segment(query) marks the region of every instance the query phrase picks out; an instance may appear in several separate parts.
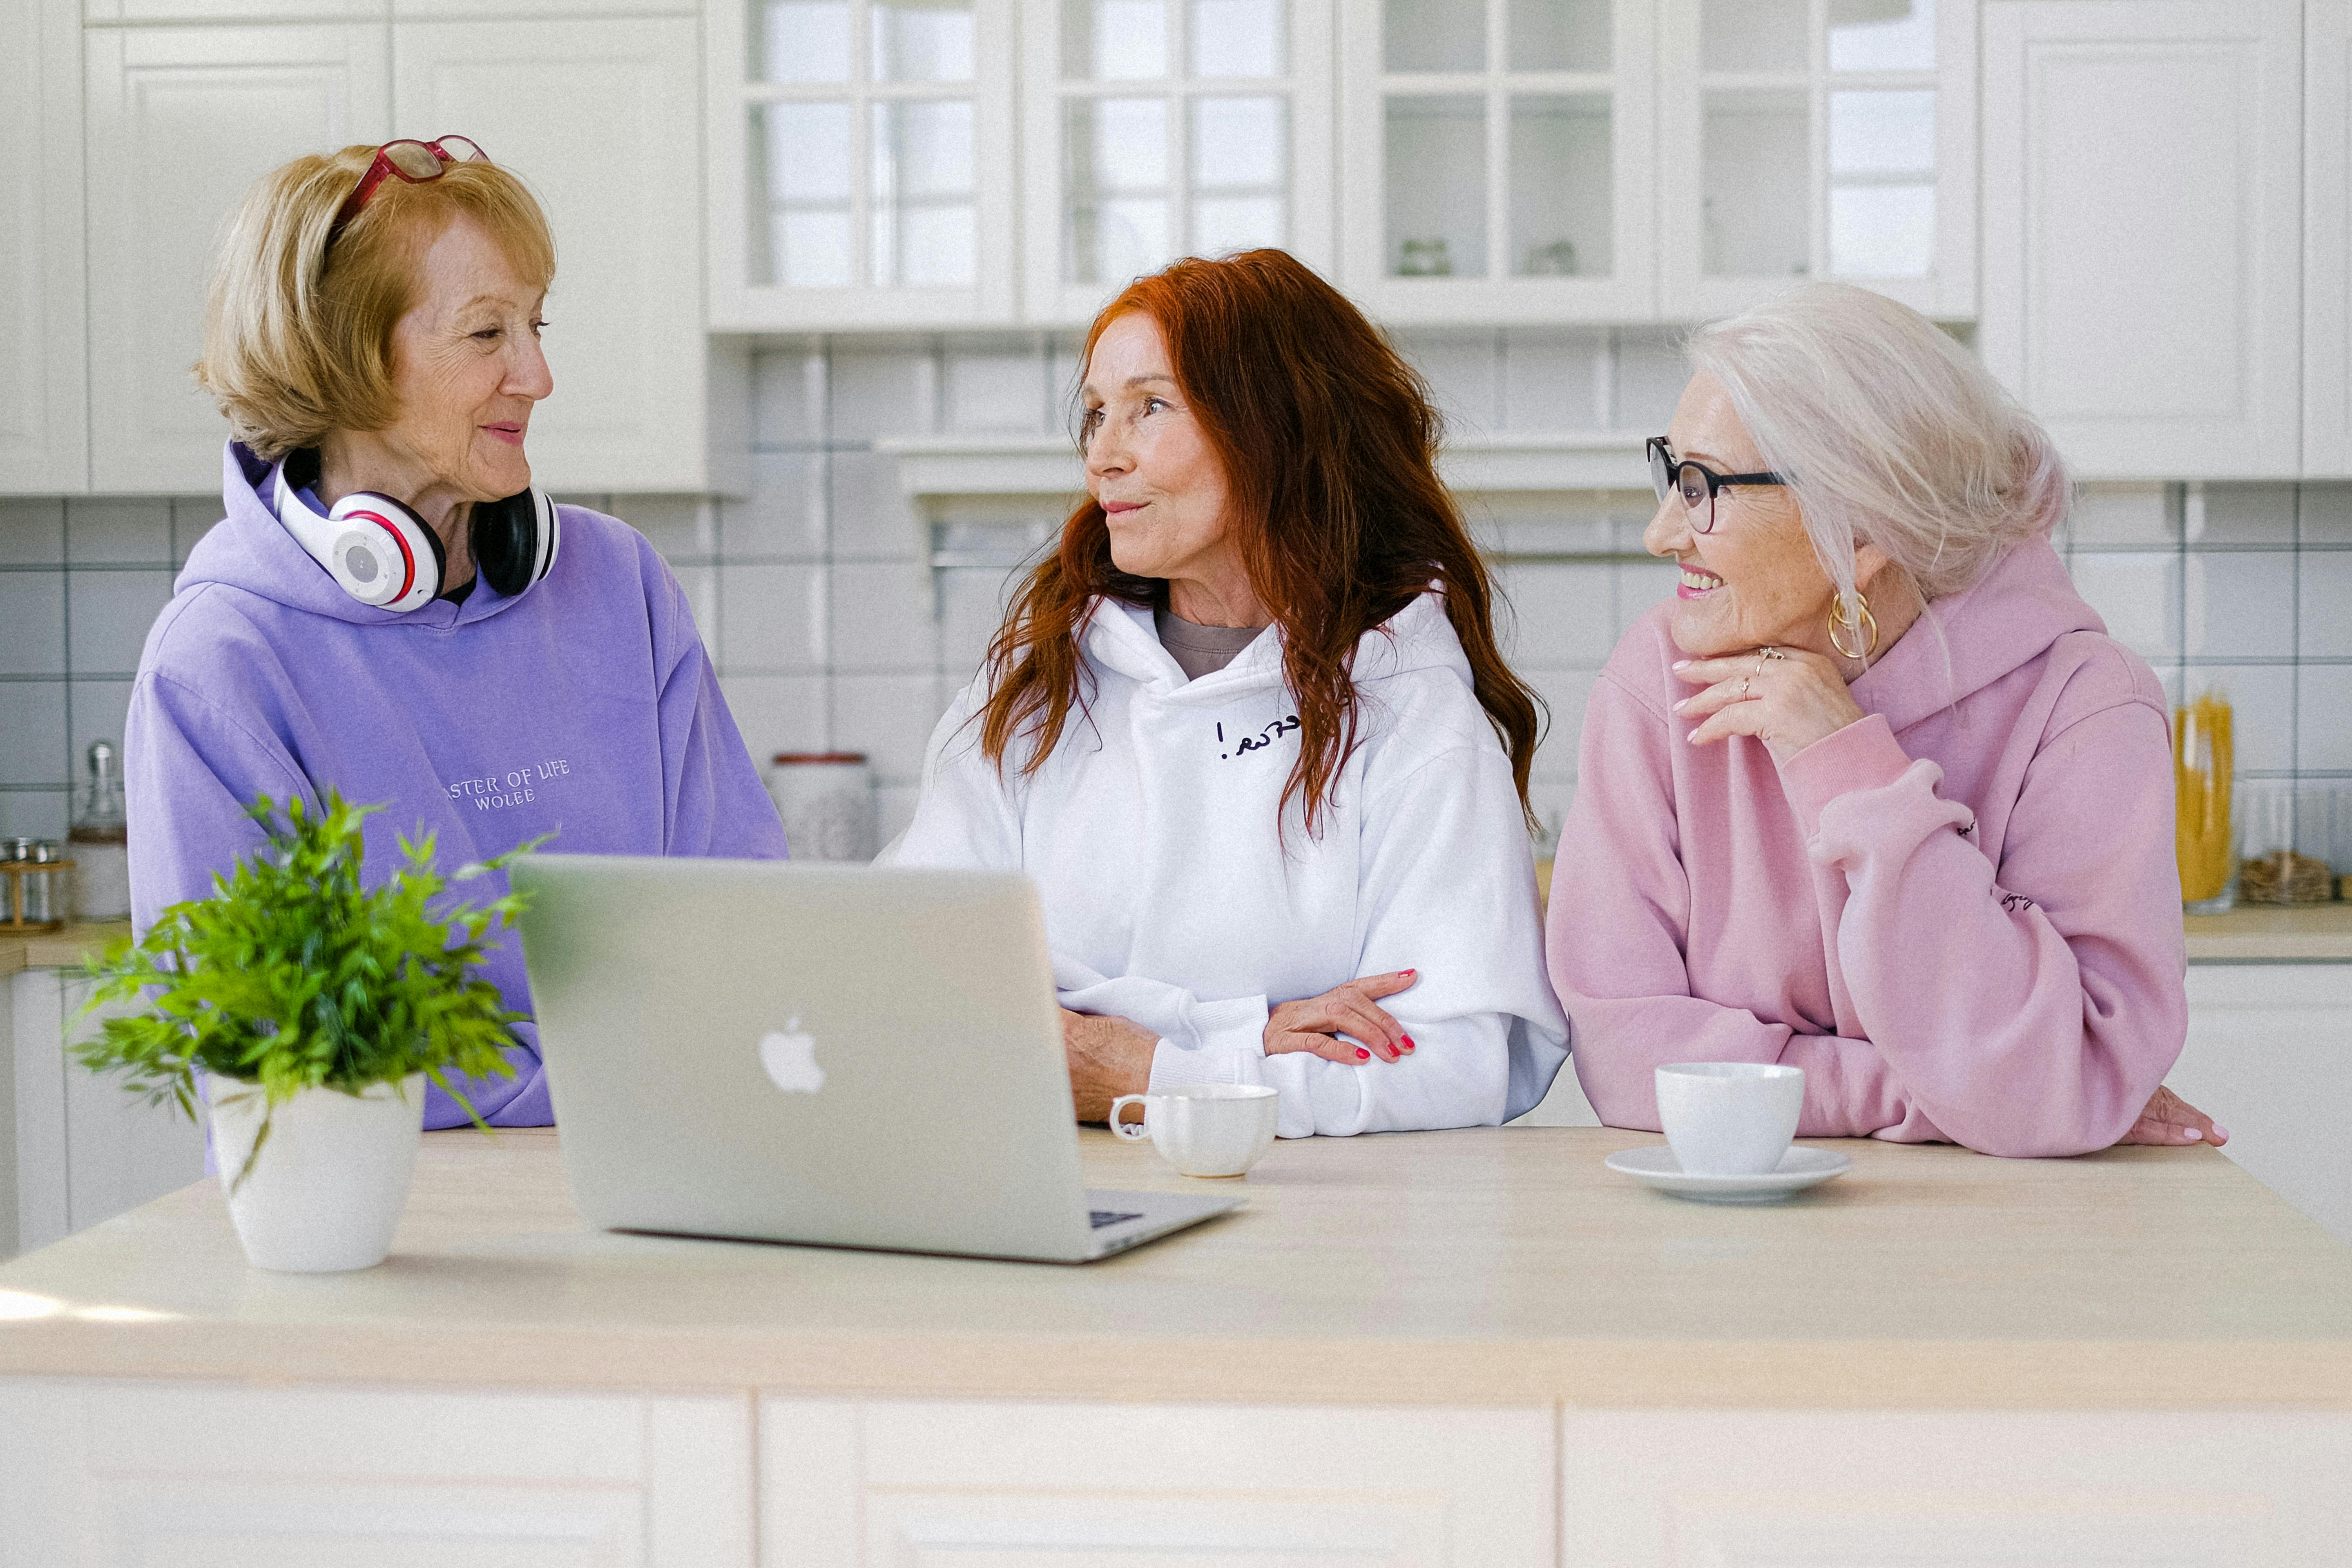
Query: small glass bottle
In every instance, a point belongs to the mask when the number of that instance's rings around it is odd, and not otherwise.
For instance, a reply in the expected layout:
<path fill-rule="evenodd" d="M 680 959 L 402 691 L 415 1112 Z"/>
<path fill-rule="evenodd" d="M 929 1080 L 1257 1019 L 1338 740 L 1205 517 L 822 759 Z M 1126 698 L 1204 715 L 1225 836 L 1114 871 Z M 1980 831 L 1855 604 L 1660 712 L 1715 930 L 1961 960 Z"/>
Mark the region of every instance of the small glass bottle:
<path fill-rule="evenodd" d="M 87 921 L 125 919 L 131 913 L 128 870 L 127 826 L 123 790 L 114 746 L 103 739 L 91 743 L 87 753 L 89 778 L 83 801 L 68 834 L 74 860 L 74 916 Z"/>

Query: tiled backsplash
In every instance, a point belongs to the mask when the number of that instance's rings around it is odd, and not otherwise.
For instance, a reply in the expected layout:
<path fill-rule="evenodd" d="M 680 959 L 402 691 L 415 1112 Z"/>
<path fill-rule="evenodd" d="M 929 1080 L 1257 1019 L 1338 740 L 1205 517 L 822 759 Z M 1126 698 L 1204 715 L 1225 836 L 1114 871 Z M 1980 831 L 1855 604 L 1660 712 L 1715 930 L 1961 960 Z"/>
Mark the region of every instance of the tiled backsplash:
<path fill-rule="evenodd" d="M 1057 529 L 1065 504 L 1055 497 L 908 497 L 899 489 L 899 458 L 876 445 L 895 437 L 1042 437 L 1066 430 L 1076 343 L 1065 337 L 1018 335 L 777 343 L 760 355 L 753 395 L 755 493 L 746 501 L 578 495 L 641 528 L 668 559 L 690 597 L 747 745 L 761 763 L 780 750 L 857 749 L 874 759 L 886 837 L 912 813 L 923 744 L 938 715 L 971 674 L 995 623 L 1009 574 Z M 2087 491 L 2065 542 L 2077 581 L 2116 633 L 2156 665 L 2172 691 L 2225 689 L 2236 703 L 2240 763 L 2252 788 L 2352 787 L 2352 486 L 2144 486 Z M 216 497 L 143 500 L 0 500 L 0 832 L 61 837 L 88 741 L 119 736 L 142 641 L 191 544 L 220 513 Z M 1465 497 L 1472 525 L 1496 557 L 1512 611 L 1509 651 L 1550 707 L 1552 729 L 1537 763 L 1538 812 L 1555 825 L 1573 790 L 1577 735 L 1590 686 L 1626 625 L 1673 587 L 1672 568 L 1640 554 L 1651 497 L 1638 489 Z M 1460 434 L 1664 429 L 1684 377 L 1672 336 L 1658 331 L 1514 331 L 1402 336 Z M 2315 806 L 2304 847 L 2352 857 L 2352 843 L 2315 848 Z"/>

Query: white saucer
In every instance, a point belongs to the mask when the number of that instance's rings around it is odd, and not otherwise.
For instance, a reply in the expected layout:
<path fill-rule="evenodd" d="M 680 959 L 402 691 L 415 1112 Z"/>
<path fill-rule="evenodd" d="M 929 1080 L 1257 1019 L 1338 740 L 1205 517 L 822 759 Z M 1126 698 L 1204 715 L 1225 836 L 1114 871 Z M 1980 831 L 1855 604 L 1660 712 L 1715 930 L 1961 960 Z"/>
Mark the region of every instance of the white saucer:
<path fill-rule="evenodd" d="M 1703 1175 L 1684 1173 L 1669 1145 L 1660 1144 L 1620 1152 L 1606 1158 L 1607 1167 L 1667 1194 L 1698 1201 L 1728 1204 L 1759 1204 L 1778 1201 L 1848 1171 L 1853 1163 L 1847 1156 L 1830 1151 L 1791 1145 L 1773 1173 L 1752 1175 Z"/>

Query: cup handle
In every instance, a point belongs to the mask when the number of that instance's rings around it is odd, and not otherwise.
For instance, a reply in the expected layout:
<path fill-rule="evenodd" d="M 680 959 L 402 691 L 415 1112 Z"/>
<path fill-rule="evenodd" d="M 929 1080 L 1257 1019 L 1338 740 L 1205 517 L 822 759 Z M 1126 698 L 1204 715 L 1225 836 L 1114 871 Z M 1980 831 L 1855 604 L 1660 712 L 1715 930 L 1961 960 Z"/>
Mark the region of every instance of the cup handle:
<path fill-rule="evenodd" d="M 1147 1115 L 1149 1110 L 1149 1096 L 1141 1094 L 1129 1094 L 1118 1097 L 1113 1100 L 1108 1112 L 1108 1126 L 1114 1135 L 1125 1141 L 1142 1141 L 1150 1136 L 1144 1122 L 1126 1123 L 1120 1120 L 1121 1110 L 1126 1104 L 1134 1103 L 1144 1106 Z"/>

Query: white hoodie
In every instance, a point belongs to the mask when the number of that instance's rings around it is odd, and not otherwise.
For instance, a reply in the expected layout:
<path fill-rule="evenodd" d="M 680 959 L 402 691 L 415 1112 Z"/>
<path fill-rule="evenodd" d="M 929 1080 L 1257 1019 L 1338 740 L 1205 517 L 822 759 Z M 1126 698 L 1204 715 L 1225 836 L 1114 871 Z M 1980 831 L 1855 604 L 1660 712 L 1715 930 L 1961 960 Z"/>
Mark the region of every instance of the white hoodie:
<path fill-rule="evenodd" d="M 1279 629 L 1270 628 L 1224 668 L 1191 682 L 1156 637 L 1150 612 L 1099 599 L 1081 638 L 1092 696 L 1043 769 L 1024 778 L 1017 744 L 1000 776 L 979 748 L 981 683 L 966 689 L 932 735 L 919 812 L 891 857 L 899 864 L 1021 868 L 1038 882 L 1063 1006 L 1125 1017 L 1160 1035 L 1150 1088 L 1201 1082 L 1270 1083 L 1278 1090 L 1282 1136 L 1497 1124 L 1537 1105 L 1566 1058 L 1566 1021 L 1545 974 L 1529 847 L 1507 757 L 1474 695 L 1470 668 L 1433 590 L 1361 638 L 1353 659 L 1363 741 L 1338 777 L 1319 835 L 1309 839 L 1294 799 L 1285 851 L 1276 811 L 1299 745 L 1294 703 L 1281 674 Z M 1417 1045 L 1402 1061 L 1353 1064 L 1263 1049 L 1270 1004 L 1315 996 L 1360 975 L 1417 969 L 1417 983 L 1382 1003 Z"/>

